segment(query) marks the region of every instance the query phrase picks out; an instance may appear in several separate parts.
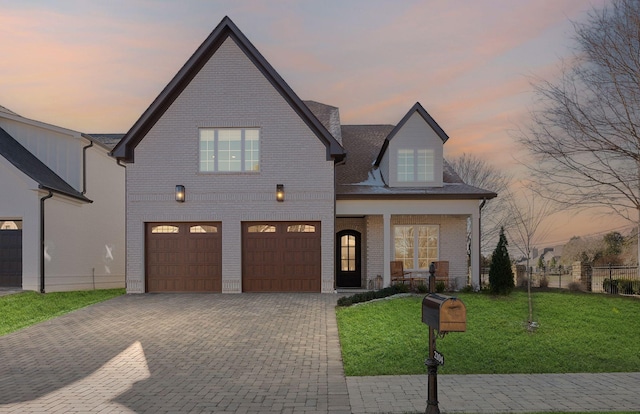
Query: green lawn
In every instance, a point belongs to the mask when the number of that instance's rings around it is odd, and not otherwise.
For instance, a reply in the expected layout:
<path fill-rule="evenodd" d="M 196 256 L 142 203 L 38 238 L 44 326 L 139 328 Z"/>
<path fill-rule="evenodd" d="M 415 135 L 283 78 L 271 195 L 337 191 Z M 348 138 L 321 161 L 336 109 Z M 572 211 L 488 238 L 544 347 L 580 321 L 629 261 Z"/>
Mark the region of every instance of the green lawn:
<path fill-rule="evenodd" d="M 100 290 L 50 293 L 42 294 L 30 291 L 13 294 L 0 297 L 0 336 L 17 330 L 61 315 L 80 308 L 124 294 L 125 289 L 111 289 L 109 290 Z"/>
<path fill-rule="evenodd" d="M 449 374 L 614 372 L 640 372 L 640 355 L 637 351 L 640 338 L 640 300 L 633 298 L 564 292 L 534 292 L 534 320 L 540 324 L 535 334 L 527 332 L 525 323 L 528 315 L 527 294 L 518 291 L 507 297 L 494 297 L 484 294 L 457 294 L 467 307 L 467 332 L 451 333 L 437 340 L 437 350 L 445 356 L 445 364 L 438 373 Z M 421 321 L 421 307 L 422 295 L 413 297 L 379 301 L 346 308 L 337 308 L 338 324 L 346 376 L 415 374 L 426 374 L 424 363 L 428 350 L 428 329 Z"/>

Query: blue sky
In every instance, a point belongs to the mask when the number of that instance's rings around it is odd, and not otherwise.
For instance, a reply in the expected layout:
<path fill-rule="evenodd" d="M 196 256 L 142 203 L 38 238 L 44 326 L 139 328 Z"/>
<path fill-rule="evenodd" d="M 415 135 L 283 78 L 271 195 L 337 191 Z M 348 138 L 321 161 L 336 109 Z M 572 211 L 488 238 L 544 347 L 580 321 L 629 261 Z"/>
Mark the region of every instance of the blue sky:
<path fill-rule="evenodd" d="M 311 99 L 339 107 L 343 124 L 396 124 L 414 103 L 418 100 L 450 136 L 444 154 L 450 157 L 469 151 L 496 166 L 513 172 L 519 170 L 512 156 L 516 151 L 509 131 L 525 122 L 532 103 L 530 82 L 537 77 L 552 80 L 558 73 L 560 58 L 567 56 L 572 45 L 573 21 L 581 21 L 589 9 L 607 4 L 609 0 L 403 0 L 244 1 L 238 0 L 209 1 L 199 0 L 165 1 L 120 0 L 104 2 L 74 0 L 22 1 L 0 0 L 0 57 L 0 104 L 26 117 L 84 132 L 126 132 L 194 51 L 226 14 L 231 18 L 302 99 Z M 599 224 L 592 220 L 580 222 L 579 232 L 574 225 L 549 237 L 559 239 L 598 230 Z"/>

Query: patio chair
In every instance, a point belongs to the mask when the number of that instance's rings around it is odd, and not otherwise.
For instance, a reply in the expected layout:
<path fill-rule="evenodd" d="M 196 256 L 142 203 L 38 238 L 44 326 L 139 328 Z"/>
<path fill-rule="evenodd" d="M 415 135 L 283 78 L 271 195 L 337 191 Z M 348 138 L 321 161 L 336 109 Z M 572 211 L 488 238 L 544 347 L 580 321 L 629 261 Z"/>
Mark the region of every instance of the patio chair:
<path fill-rule="evenodd" d="M 403 261 L 390 261 L 391 284 L 397 283 L 401 283 L 405 284 L 408 282 L 410 286 L 413 286 L 414 277 L 411 277 L 411 272 L 404 271 L 403 266 Z"/>

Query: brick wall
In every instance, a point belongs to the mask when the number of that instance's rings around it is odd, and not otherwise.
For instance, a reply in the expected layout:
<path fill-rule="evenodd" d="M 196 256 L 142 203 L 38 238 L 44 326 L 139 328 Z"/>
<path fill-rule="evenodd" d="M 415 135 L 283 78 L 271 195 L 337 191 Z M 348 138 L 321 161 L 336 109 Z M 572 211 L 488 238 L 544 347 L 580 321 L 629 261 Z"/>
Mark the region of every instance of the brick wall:
<path fill-rule="evenodd" d="M 231 39 L 227 40 L 135 149 L 135 163 L 127 167 L 127 286 L 129 292 L 144 292 L 144 223 L 152 221 L 222 221 L 222 254 L 223 292 L 241 292 L 241 222 L 266 220 L 297 221 L 322 221 L 322 291 L 327 292 L 334 290 L 334 207 L 333 162 L 326 159 L 326 148 Z M 260 173 L 229 173 L 215 174 L 199 172 L 199 131 L 200 127 L 260 127 Z M 186 187 L 186 203 L 174 202 L 174 188 L 178 183 Z M 275 184 L 285 184 L 285 201 L 280 203 L 275 200 Z"/>
<path fill-rule="evenodd" d="M 439 225 L 439 261 L 449 261 L 449 281 L 453 288 L 459 289 L 466 285 L 468 276 L 467 253 L 467 217 L 454 215 L 391 215 L 391 259 L 394 260 L 393 231 L 393 225 Z M 366 216 L 367 226 L 367 262 L 369 279 L 373 279 L 378 274 L 382 275 L 385 264 L 383 262 L 383 221 L 382 216 Z"/>

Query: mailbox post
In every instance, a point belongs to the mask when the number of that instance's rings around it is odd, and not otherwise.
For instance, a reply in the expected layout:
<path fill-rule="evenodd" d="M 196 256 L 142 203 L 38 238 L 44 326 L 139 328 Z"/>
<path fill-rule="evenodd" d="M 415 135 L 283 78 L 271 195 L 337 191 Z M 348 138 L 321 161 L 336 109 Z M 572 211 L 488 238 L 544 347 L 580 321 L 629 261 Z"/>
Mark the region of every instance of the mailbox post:
<path fill-rule="evenodd" d="M 429 329 L 429 356 L 425 363 L 428 370 L 428 393 L 426 414 L 441 414 L 438 406 L 437 387 L 437 370 L 439 365 L 444 363 L 444 358 L 441 354 L 437 353 L 436 346 L 436 330 L 441 335 L 451 332 L 462 332 L 466 331 L 466 309 L 464 304 L 459 299 L 435 293 L 435 264 L 432 262 L 429 268 L 429 294 L 424 297 L 422 305 L 422 322 L 428 325 Z"/>
<path fill-rule="evenodd" d="M 437 390 L 437 376 L 438 362 L 434 359 L 436 348 L 436 337 L 434 328 L 429 324 L 429 357 L 425 362 L 428 372 L 428 393 L 426 414 L 440 414 L 438 403 Z M 429 268 L 429 293 L 431 294 L 435 293 L 435 265 L 432 261 Z M 424 321 L 424 308 L 423 310 L 423 323 Z"/>

